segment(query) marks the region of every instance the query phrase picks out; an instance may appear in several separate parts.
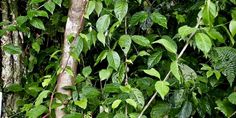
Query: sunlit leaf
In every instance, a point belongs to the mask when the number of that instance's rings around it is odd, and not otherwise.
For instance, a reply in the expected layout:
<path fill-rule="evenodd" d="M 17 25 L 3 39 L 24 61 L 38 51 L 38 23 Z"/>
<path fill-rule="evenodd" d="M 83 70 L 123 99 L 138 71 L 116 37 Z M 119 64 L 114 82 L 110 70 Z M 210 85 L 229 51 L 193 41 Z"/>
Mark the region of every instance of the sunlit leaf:
<path fill-rule="evenodd" d="M 35 106 L 37 106 L 41 104 L 42 102 L 43 104 L 43 99 L 48 97 L 48 94 L 52 91 L 46 90 L 45 90 L 41 92 L 38 96 L 35 102 Z"/>
<path fill-rule="evenodd" d="M 156 77 L 160 79 L 160 74 L 156 69 L 152 68 L 148 70 L 143 70 L 146 74 Z"/>
<path fill-rule="evenodd" d="M 117 108 L 120 104 L 122 100 L 118 99 L 116 100 L 112 103 L 112 109 L 113 109 Z"/>
<path fill-rule="evenodd" d="M 117 19 L 121 22 L 126 15 L 128 10 L 128 2 L 127 4 L 126 0 L 118 0 L 115 2 L 114 9 L 115 15 Z"/>
<path fill-rule="evenodd" d="M 158 12 L 154 12 L 151 14 L 151 18 L 153 22 L 158 24 L 163 27 L 167 29 L 167 21 L 166 17 Z"/>
<path fill-rule="evenodd" d="M 198 48 L 199 49 L 205 53 L 208 53 L 210 50 L 212 46 L 212 44 L 211 40 L 206 34 L 202 33 L 197 33 L 195 36 L 195 41 Z"/>
<path fill-rule="evenodd" d="M 155 84 L 155 88 L 156 90 L 160 95 L 163 100 L 164 100 L 164 97 L 168 94 L 169 90 L 169 83 L 165 81 L 157 81 Z"/>

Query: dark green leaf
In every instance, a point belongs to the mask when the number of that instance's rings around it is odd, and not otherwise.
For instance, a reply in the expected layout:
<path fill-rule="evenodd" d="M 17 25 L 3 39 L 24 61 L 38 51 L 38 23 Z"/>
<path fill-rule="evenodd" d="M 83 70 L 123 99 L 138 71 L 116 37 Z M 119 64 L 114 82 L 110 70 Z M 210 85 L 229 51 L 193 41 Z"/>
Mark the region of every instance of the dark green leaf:
<path fill-rule="evenodd" d="M 167 29 L 167 21 L 166 17 L 158 12 L 154 12 L 151 14 L 151 18 L 153 22 L 158 24 L 163 27 Z"/>
<path fill-rule="evenodd" d="M 137 12 L 131 17 L 130 24 L 133 25 L 133 26 L 139 24 L 137 23 L 142 23 L 143 22 L 147 19 L 148 15 L 148 13 L 144 11 L 139 11 L 141 12 Z"/>
<path fill-rule="evenodd" d="M 5 88 L 8 90 L 6 91 L 11 92 L 18 92 L 23 90 L 22 86 L 18 84 L 11 84 Z"/>
<path fill-rule="evenodd" d="M 44 1 L 46 0 L 31 0 L 31 3 L 39 3 Z"/>
<path fill-rule="evenodd" d="M 151 116 L 151 118 L 164 118 L 167 114 L 168 116 L 169 111 L 170 113 L 171 107 L 168 103 L 160 102 L 162 101 L 157 101 L 157 103 L 153 108 L 152 106 L 152 110 L 150 114 Z"/>
<path fill-rule="evenodd" d="M 67 114 L 62 117 L 63 118 L 83 118 L 83 114 L 79 113 L 70 113 L 72 114 Z"/>
<path fill-rule="evenodd" d="M 30 118 L 36 118 L 40 116 L 45 112 L 47 111 L 47 107 L 43 106 L 44 105 L 41 105 L 37 106 L 32 109 L 26 113 L 26 117 L 27 116 Z"/>
<path fill-rule="evenodd" d="M 179 114 L 179 118 L 186 118 L 190 117 L 190 116 L 192 112 L 192 103 L 188 101 L 187 100 L 184 104 L 184 105 L 181 110 Z"/>
<path fill-rule="evenodd" d="M 18 16 L 16 20 L 18 25 L 20 26 L 25 23 L 28 19 L 28 17 L 26 16 L 19 16 L 19 18 Z"/>
<path fill-rule="evenodd" d="M 217 106 L 216 109 L 219 110 L 227 117 L 231 116 L 235 110 L 234 111 L 234 106 L 225 99 L 226 100 L 220 101 L 222 100 L 217 100 L 216 102 Z"/>
<path fill-rule="evenodd" d="M 150 56 L 149 56 L 147 64 L 148 66 L 148 68 L 152 68 L 154 66 L 158 63 L 159 63 L 159 62 L 161 59 L 162 55 L 162 51 L 158 51 L 156 52 Z"/>
<path fill-rule="evenodd" d="M 5 51 L 10 54 L 21 54 L 22 52 L 21 47 L 19 46 L 15 46 L 11 44 L 7 44 L 2 47 L 4 51 Z"/>
<path fill-rule="evenodd" d="M 30 23 L 33 27 L 43 30 L 45 30 L 45 27 L 42 21 L 43 20 L 37 19 L 39 18 L 35 18 L 31 20 Z"/>

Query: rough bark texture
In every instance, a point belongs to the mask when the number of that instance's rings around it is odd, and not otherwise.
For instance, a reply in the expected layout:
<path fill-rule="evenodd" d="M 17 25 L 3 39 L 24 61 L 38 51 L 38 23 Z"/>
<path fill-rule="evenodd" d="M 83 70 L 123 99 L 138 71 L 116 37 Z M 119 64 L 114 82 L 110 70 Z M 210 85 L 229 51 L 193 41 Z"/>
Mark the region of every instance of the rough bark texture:
<path fill-rule="evenodd" d="M 63 52 L 63 54 L 61 64 L 61 68 L 63 68 L 63 71 L 66 67 L 70 67 L 74 73 L 74 76 L 75 76 L 77 68 L 77 60 L 71 57 L 70 54 L 70 50 L 71 44 L 78 42 L 76 37 L 80 34 L 78 33 L 82 30 L 83 24 L 83 17 L 87 1 L 88 0 L 71 0 L 71 5 L 69 9 L 67 22 L 66 25 L 64 37 Z M 72 86 L 74 82 L 74 77 L 71 76 L 65 71 L 64 71 L 59 75 L 57 85 L 57 92 L 71 96 L 71 91 L 67 90 L 64 90 L 63 87 L 68 86 Z M 56 109 L 55 115 L 56 113 L 56 118 L 62 118 L 65 114 L 63 110 L 63 108 L 66 106 L 64 105 L 61 106 Z M 75 38 L 73 42 L 71 43 L 70 44 L 67 38 L 69 35 L 73 35 Z"/>

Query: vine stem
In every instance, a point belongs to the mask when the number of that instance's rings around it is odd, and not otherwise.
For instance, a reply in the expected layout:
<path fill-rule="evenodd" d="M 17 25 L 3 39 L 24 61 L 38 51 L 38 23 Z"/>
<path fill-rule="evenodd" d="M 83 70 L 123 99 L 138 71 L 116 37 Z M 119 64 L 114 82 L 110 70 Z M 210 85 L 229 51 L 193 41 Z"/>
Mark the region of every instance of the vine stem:
<path fill-rule="evenodd" d="M 180 53 L 177 58 L 177 60 L 183 55 L 189 44 L 190 39 L 195 35 L 196 31 L 192 32 L 190 36 L 189 36 L 185 45 L 182 49 Z M 139 118 L 141 118 L 143 114 L 150 105 L 151 103 L 157 95 L 158 92 L 156 91 L 148 102 L 143 109 L 138 117 Z M 166 75 L 163 81 L 166 81 L 169 77 L 171 73 L 171 70 L 169 70 L 169 71 Z M 197 23 L 195 27 L 196 28 L 198 28 L 200 24 L 201 20 L 201 18 L 198 18 Z"/>

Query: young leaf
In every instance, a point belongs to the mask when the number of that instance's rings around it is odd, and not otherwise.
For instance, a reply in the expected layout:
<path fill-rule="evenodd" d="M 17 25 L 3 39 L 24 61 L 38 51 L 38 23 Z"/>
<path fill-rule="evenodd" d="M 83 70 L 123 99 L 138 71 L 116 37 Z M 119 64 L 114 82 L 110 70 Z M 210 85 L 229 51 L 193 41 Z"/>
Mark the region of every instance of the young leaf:
<path fill-rule="evenodd" d="M 74 104 L 84 109 L 86 109 L 87 105 L 87 101 L 88 103 L 87 98 L 84 98 L 82 99 L 78 101 L 78 100 L 74 102 Z"/>
<path fill-rule="evenodd" d="M 95 6 L 95 10 L 98 16 L 99 16 L 103 8 L 103 5 L 101 1 L 97 1 Z"/>
<path fill-rule="evenodd" d="M 30 23 L 33 27 L 43 30 L 45 30 L 45 27 L 42 21 L 43 20 L 37 19 L 39 18 L 35 18 L 31 20 L 30 19 Z"/>
<path fill-rule="evenodd" d="M 167 49 L 165 50 L 169 50 L 168 51 L 176 54 L 177 52 L 177 46 L 175 42 L 171 39 L 167 38 L 164 38 L 160 39 L 156 41 L 153 42 L 153 44 L 156 43 L 158 43 L 162 45 Z"/>
<path fill-rule="evenodd" d="M 91 74 L 92 70 L 90 66 L 86 66 L 88 67 L 83 68 L 82 73 L 84 76 L 85 77 L 87 77 Z"/>
<path fill-rule="evenodd" d="M 96 23 L 96 27 L 98 32 L 105 32 L 108 28 L 110 24 L 110 16 L 106 14 L 106 15 L 101 16 L 97 21 Z"/>
<path fill-rule="evenodd" d="M 40 105 L 43 101 L 44 98 L 47 98 L 48 94 L 52 91 L 46 90 L 45 90 L 41 92 L 38 96 L 35 102 L 35 106 L 36 106 Z"/>
<path fill-rule="evenodd" d="M 112 104 L 112 109 L 114 109 L 118 107 L 122 100 L 119 99 L 115 100 Z"/>
<path fill-rule="evenodd" d="M 196 28 L 192 28 L 186 25 L 181 27 L 178 29 L 178 32 L 182 38 L 183 38 L 192 33 L 196 31 L 197 29 Z"/>
<path fill-rule="evenodd" d="M 155 88 L 156 90 L 160 95 L 163 100 L 164 100 L 164 97 L 168 94 L 169 90 L 169 83 L 165 81 L 157 81 L 155 84 Z"/>
<path fill-rule="evenodd" d="M 229 25 L 229 29 L 230 31 L 232 36 L 234 37 L 236 33 L 236 21 L 235 20 L 231 20 Z"/>
<path fill-rule="evenodd" d="M 97 37 L 97 38 L 103 45 L 104 46 L 105 46 L 106 40 L 106 38 L 103 32 L 98 32 Z"/>
<path fill-rule="evenodd" d="M 27 116 L 30 118 L 36 118 L 40 116 L 45 112 L 47 111 L 47 107 L 46 107 L 42 105 L 39 105 L 35 107 L 26 113 L 26 117 Z"/>
<path fill-rule="evenodd" d="M 236 92 L 231 93 L 228 97 L 228 99 L 231 103 L 236 105 Z"/>
<path fill-rule="evenodd" d="M 156 69 L 152 68 L 148 70 L 143 70 L 146 74 L 156 77 L 160 79 L 160 74 Z"/>
<path fill-rule="evenodd" d="M 112 69 L 103 69 L 99 71 L 99 77 L 101 81 L 102 81 L 109 78 L 110 77 L 112 73 Z"/>
<path fill-rule="evenodd" d="M 134 35 L 133 37 L 132 35 L 132 39 L 136 44 L 146 47 L 150 46 L 150 41 L 146 38 L 142 36 L 137 35 Z"/>
<path fill-rule="evenodd" d="M 119 0 L 115 2 L 114 9 L 115 15 L 117 19 L 121 22 L 126 15 L 128 10 L 128 2 L 127 4 L 126 0 Z"/>
<path fill-rule="evenodd" d="M 115 51 L 109 51 L 107 54 L 107 59 L 109 66 L 116 70 L 119 68 L 120 64 L 120 58 L 119 54 Z"/>
<path fill-rule="evenodd" d="M 162 51 L 158 51 L 156 52 L 150 56 L 149 56 L 147 64 L 149 69 L 150 68 L 151 68 L 159 62 L 162 56 Z"/>
<path fill-rule="evenodd" d="M 178 62 L 177 61 L 173 61 L 171 64 L 170 68 L 172 73 L 176 78 L 180 83 L 180 75 L 179 71 Z"/>
<path fill-rule="evenodd" d="M 209 52 L 212 46 L 212 44 L 211 40 L 206 34 L 202 33 L 197 33 L 195 36 L 195 41 L 198 49 L 199 49 L 205 53 L 206 54 Z"/>
<path fill-rule="evenodd" d="M 126 102 L 135 108 L 137 107 L 137 104 L 135 100 L 131 99 L 126 99 Z"/>
<path fill-rule="evenodd" d="M 48 10 L 52 15 L 55 9 L 55 3 L 51 2 L 53 1 L 49 1 L 45 3 L 44 6 L 46 10 Z"/>
<path fill-rule="evenodd" d="M 166 17 L 158 12 L 154 12 L 151 14 L 151 18 L 153 22 L 158 24 L 163 27 L 167 29 L 167 21 Z"/>
<path fill-rule="evenodd" d="M 127 54 L 130 49 L 130 48 L 132 41 L 130 36 L 128 35 L 122 35 L 119 40 L 118 43 L 125 54 L 126 56 Z"/>
<path fill-rule="evenodd" d="M 21 47 L 19 46 L 15 46 L 11 44 L 7 44 L 2 47 L 4 51 L 5 51 L 10 54 L 21 54 L 22 52 Z"/>
<path fill-rule="evenodd" d="M 85 13 L 84 17 L 88 19 L 89 19 L 89 16 L 93 11 L 95 9 L 96 1 L 92 0 L 94 1 L 89 1 L 88 6 Z"/>

